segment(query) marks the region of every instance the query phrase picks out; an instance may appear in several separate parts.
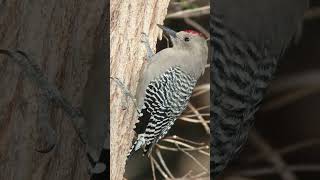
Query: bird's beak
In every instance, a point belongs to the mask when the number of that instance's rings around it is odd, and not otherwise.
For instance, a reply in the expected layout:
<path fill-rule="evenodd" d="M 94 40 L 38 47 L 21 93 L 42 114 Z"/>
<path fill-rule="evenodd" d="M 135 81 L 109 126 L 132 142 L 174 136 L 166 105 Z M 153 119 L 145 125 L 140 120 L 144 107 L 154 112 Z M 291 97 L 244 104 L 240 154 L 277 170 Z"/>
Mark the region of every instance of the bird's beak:
<path fill-rule="evenodd" d="M 177 38 L 177 32 L 176 32 L 173 30 L 162 25 L 158 24 L 157 25 L 158 27 L 163 30 L 163 32 L 167 35 L 168 35 L 173 38 Z"/>

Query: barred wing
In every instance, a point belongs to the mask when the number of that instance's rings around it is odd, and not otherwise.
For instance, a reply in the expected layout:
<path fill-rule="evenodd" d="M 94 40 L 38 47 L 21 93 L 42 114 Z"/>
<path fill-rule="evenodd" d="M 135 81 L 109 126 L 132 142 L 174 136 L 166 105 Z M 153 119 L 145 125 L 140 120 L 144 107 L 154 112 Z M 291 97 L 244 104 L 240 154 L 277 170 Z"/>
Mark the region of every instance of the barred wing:
<path fill-rule="evenodd" d="M 151 81 L 146 90 L 144 104 L 141 111 L 143 115 L 138 118 L 142 121 L 147 121 L 147 125 L 145 131 L 144 130 L 145 144 L 146 146 L 144 150 L 145 152 L 150 153 L 153 147 L 159 140 L 165 136 L 175 121 L 185 109 L 192 92 L 197 80 L 190 75 L 182 71 L 182 69 L 178 66 L 169 69 L 159 77 L 155 80 Z"/>

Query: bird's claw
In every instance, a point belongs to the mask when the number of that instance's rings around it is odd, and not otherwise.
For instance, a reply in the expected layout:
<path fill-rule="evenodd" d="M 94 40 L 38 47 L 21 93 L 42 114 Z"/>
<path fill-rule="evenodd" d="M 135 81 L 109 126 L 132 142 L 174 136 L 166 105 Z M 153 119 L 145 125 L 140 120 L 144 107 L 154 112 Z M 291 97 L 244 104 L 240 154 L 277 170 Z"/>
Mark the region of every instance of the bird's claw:
<path fill-rule="evenodd" d="M 147 60 L 151 60 L 151 59 L 154 54 L 150 46 L 149 41 L 148 35 L 146 33 L 142 32 L 141 35 L 141 42 L 144 44 L 147 51 Z"/>
<path fill-rule="evenodd" d="M 148 43 L 148 39 L 149 39 L 147 34 L 144 32 L 142 32 L 141 35 L 141 42 L 144 43 Z"/>

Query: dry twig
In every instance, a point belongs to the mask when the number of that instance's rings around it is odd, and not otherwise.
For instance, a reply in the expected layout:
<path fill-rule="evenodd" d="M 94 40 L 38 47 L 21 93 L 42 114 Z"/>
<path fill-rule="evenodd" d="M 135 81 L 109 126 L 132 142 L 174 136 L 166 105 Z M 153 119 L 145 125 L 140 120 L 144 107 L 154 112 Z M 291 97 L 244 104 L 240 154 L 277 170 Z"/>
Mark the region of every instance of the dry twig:
<path fill-rule="evenodd" d="M 250 141 L 254 144 L 257 149 L 265 154 L 267 158 L 265 159 L 268 161 L 273 164 L 273 165 L 277 172 L 282 178 L 284 180 L 297 180 L 297 178 L 294 173 L 287 168 L 287 164 L 285 162 L 282 158 L 281 155 L 274 151 L 270 145 L 266 142 L 264 140 L 257 132 L 252 132 L 250 135 Z"/>
<path fill-rule="evenodd" d="M 275 168 L 259 168 L 257 169 L 244 170 L 234 173 L 240 175 L 252 177 L 257 176 L 267 175 L 274 174 L 278 173 L 278 170 Z M 319 172 L 320 170 L 320 165 L 318 164 L 303 164 L 299 165 L 289 165 L 286 169 L 292 172 Z"/>
<path fill-rule="evenodd" d="M 210 37 L 210 35 L 208 31 L 195 21 L 194 21 L 191 19 L 187 17 L 183 19 L 185 20 L 183 21 L 187 22 L 185 23 L 191 26 L 200 32 L 205 35 L 206 38 Z"/>
<path fill-rule="evenodd" d="M 297 151 L 302 149 L 305 148 L 311 147 L 316 145 L 320 145 L 320 139 L 312 139 L 308 140 L 291 145 L 290 145 L 279 150 L 274 150 L 281 155 L 285 155 L 289 153 Z M 248 157 L 248 162 L 251 163 L 255 162 L 263 158 L 266 158 L 265 154 L 261 153 L 260 153 L 256 155 L 251 157 Z"/>
<path fill-rule="evenodd" d="M 198 8 L 190 9 L 177 12 L 170 14 L 169 13 L 166 17 L 167 19 L 171 19 L 175 18 L 175 19 L 191 17 L 196 17 L 205 15 L 209 15 L 210 11 L 210 6 L 208 5 L 203 7 Z"/>
<path fill-rule="evenodd" d="M 200 162 L 191 154 L 180 148 L 181 147 L 177 144 L 176 143 L 177 148 L 193 160 L 195 163 L 199 165 L 199 167 L 200 167 L 207 173 L 209 173 L 209 170 L 202 165 L 201 162 Z"/>
<path fill-rule="evenodd" d="M 210 134 L 210 129 L 207 122 L 205 120 L 200 114 L 198 110 L 190 103 L 188 103 L 188 107 L 193 111 L 196 116 L 197 114 L 197 116 L 199 120 L 203 126 L 207 134 Z"/>

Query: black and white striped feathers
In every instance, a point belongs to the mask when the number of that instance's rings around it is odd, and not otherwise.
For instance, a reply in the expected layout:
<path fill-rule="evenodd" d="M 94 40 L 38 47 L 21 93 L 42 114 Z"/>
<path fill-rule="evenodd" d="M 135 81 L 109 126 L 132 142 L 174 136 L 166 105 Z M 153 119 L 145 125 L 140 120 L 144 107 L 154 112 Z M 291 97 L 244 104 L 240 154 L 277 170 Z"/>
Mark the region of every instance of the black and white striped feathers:
<path fill-rule="evenodd" d="M 266 54 L 261 54 L 254 44 L 246 43 L 237 36 L 224 29 L 216 16 L 214 19 L 214 27 L 213 46 L 214 50 L 213 57 L 214 59 L 212 69 L 213 77 L 212 86 L 212 103 L 213 107 L 211 111 L 211 117 L 213 121 L 212 135 L 213 147 L 213 153 L 211 156 L 213 171 L 214 175 L 222 171 L 235 154 L 239 151 L 247 136 L 249 129 L 252 125 L 255 112 L 257 111 L 264 95 L 265 90 L 277 66 L 277 57 L 270 57 Z M 232 39 L 239 42 L 229 44 L 228 39 Z"/>
<path fill-rule="evenodd" d="M 145 146 L 143 151 L 150 153 L 154 144 L 155 144 L 162 138 L 166 135 L 176 119 L 177 119 L 186 107 L 189 99 L 191 96 L 194 87 L 197 81 L 196 79 L 181 70 L 181 67 L 177 66 L 171 68 L 157 78 L 151 81 L 146 90 L 144 101 L 139 120 L 148 120 L 146 128 L 144 132 L 138 136 L 138 138 L 132 147 L 136 152 L 141 146 Z"/>
<path fill-rule="evenodd" d="M 172 48 L 167 48 L 153 55 L 150 60 L 145 63 L 141 73 L 136 95 L 137 103 L 139 110 L 141 111 L 139 119 L 145 126 L 139 131 L 138 129 L 138 138 L 133 144 L 129 154 L 131 154 L 131 151 L 136 151 L 141 148 L 148 154 L 151 152 L 153 146 L 162 138 L 166 135 L 176 120 L 185 109 L 192 94 L 192 92 L 199 78 L 204 72 L 208 57 L 208 49 L 206 39 L 195 33 L 182 31 L 175 34 L 172 38 L 173 46 Z"/>
<path fill-rule="evenodd" d="M 240 150 L 246 139 L 254 118 L 254 114 L 258 110 L 266 89 L 276 69 L 278 61 L 280 57 L 294 35 L 298 26 L 302 19 L 307 0 L 244 0 L 240 1 L 228 0 L 215 0 L 213 15 L 210 20 L 212 57 L 211 58 L 211 106 L 210 110 L 211 118 L 211 146 L 211 177 L 213 178 L 221 172 L 231 160 Z M 290 5 L 287 9 L 283 9 L 283 5 Z"/>

